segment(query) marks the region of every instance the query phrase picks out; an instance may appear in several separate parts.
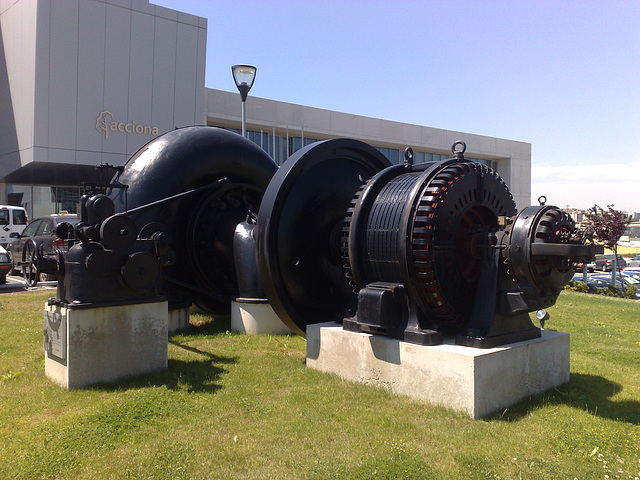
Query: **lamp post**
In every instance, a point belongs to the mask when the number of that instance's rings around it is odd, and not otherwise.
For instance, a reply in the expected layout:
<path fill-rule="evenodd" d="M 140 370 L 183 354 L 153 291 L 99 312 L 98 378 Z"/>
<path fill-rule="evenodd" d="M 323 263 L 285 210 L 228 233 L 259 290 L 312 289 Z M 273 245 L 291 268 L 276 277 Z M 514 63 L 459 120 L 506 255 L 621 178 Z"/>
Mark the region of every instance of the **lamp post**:
<path fill-rule="evenodd" d="M 231 67 L 234 80 L 237 87 L 241 95 L 242 105 L 242 136 L 246 138 L 246 128 L 245 105 L 248 93 L 253 85 L 255 79 L 257 68 L 250 65 L 235 65 Z"/>

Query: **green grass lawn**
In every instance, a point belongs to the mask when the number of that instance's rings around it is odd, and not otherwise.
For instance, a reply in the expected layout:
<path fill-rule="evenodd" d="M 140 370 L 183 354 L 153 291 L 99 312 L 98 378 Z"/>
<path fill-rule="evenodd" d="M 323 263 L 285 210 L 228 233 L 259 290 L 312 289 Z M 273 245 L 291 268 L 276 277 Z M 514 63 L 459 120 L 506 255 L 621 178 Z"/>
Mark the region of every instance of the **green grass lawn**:
<path fill-rule="evenodd" d="M 169 338 L 169 370 L 108 386 L 67 392 L 45 378 L 42 345 L 42 309 L 48 293 L 0 294 L 0 479 L 496 479 L 640 479 L 640 302 L 563 292 L 546 327 L 571 333 L 571 381 L 562 387 L 525 400 L 489 418 L 474 421 L 460 414 L 305 368 L 305 339 L 294 336 L 251 336 L 228 333 L 225 322 L 194 315 L 192 330 Z"/>

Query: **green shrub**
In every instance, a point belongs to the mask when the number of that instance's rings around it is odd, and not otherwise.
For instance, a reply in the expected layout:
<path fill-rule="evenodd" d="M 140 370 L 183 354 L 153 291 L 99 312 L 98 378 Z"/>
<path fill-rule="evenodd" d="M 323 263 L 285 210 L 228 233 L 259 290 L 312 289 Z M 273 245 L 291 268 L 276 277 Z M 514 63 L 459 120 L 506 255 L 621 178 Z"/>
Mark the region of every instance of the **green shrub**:
<path fill-rule="evenodd" d="M 631 299 L 635 299 L 635 295 L 636 287 L 631 285 L 626 287 L 623 291 L 611 285 L 606 286 L 608 287 L 598 287 L 596 293 L 598 294 L 610 297 L 614 297 Z"/>
<path fill-rule="evenodd" d="M 595 290 L 597 294 L 609 297 L 620 297 L 618 289 L 611 285 L 607 285 L 606 287 L 599 287 Z"/>
<path fill-rule="evenodd" d="M 597 287 L 595 294 L 611 297 L 624 298 L 631 299 L 635 299 L 636 286 L 632 285 L 626 286 L 623 291 L 611 285 L 604 287 Z M 582 293 L 589 293 L 589 287 L 582 281 L 576 281 L 572 280 L 569 284 L 565 285 L 564 290 L 572 291 Z"/>
<path fill-rule="evenodd" d="M 638 287 L 634 285 L 630 285 L 626 287 L 625 288 L 623 298 L 627 298 L 634 299 L 636 298 L 635 295 L 637 288 Z"/>
<path fill-rule="evenodd" d="M 582 281 L 573 281 L 573 280 L 568 284 L 566 285 L 564 289 L 566 290 L 578 292 L 583 293 L 588 293 L 589 291 L 587 284 Z"/>

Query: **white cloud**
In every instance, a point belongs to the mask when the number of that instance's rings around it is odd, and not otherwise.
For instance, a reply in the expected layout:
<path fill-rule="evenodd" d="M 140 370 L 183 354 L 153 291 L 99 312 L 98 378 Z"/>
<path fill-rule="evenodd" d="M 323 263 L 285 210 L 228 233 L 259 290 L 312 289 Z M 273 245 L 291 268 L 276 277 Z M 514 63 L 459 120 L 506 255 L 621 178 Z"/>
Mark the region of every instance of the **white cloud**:
<path fill-rule="evenodd" d="M 547 203 L 556 205 L 563 208 L 568 206 L 585 209 L 597 204 L 603 207 L 613 204 L 617 210 L 632 211 L 640 211 L 640 162 L 633 162 L 625 163 L 617 162 L 598 165 L 572 166 L 532 166 L 532 204 L 537 204 L 537 198 L 542 195 L 547 196 Z"/>

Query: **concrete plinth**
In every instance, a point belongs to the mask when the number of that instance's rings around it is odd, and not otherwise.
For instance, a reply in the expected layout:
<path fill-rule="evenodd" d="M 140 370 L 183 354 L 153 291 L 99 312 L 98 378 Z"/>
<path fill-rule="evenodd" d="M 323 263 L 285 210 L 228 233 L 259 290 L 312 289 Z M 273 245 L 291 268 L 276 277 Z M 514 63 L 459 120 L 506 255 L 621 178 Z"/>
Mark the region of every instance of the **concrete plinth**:
<path fill-rule="evenodd" d="M 168 333 L 172 333 L 177 332 L 184 331 L 188 329 L 190 325 L 190 305 L 185 307 L 175 308 L 169 309 L 168 314 Z"/>
<path fill-rule="evenodd" d="M 288 334 L 293 333 L 280 319 L 275 313 L 268 301 L 264 299 L 250 299 L 236 298 L 231 305 L 231 331 L 240 333 L 257 334 L 270 334 L 275 335 Z"/>
<path fill-rule="evenodd" d="M 480 418 L 497 411 L 501 411 L 528 396 L 568 382 L 570 369 L 569 348 L 569 334 L 543 330 L 540 338 L 489 349 L 481 349 L 455 345 L 452 341 L 438 346 L 421 346 L 381 336 L 346 331 L 334 323 L 307 325 L 307 367 L 336 374 L 345 379 L 386 388 L 396 393 L 463 412 L 474 418 Z"/>
<path fill-rule="evenodd" d="M 68 389 L 81 388 L 100 383 L 108 383 L 126 377 L 165 370 L 168 366 L 168 306 L 166 300 L 150 303 L 79 309 L 56 305 L 46 306 L 44 313 L 44 329 L 45 373 L 48 378 Z"/>

